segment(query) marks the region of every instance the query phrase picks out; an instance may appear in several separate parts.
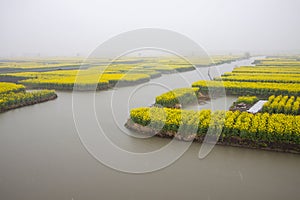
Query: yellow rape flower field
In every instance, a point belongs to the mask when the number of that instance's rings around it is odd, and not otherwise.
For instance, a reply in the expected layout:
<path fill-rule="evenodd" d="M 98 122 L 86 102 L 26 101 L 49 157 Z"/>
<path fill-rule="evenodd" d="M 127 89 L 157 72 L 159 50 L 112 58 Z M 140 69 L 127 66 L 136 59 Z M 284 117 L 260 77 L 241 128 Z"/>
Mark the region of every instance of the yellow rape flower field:
<path fill-rule="evenodd" d="M 130 129 L 136 130 L 132 123 L 147 127 L 154 130 L 160 136 L 165 137 L 174 136 L 177 131 L 183 127 L 186 133 L 194 136 L 194 140 L 203 141 L 204 136 L 208 133 L 209 128 L 221 130 L 221 134 L 218 138 L 218 143 L 228 145 L 274 150 L 293 152 L 300 152 L 300 62 L 298 57 L 294 58 L 273 57 L 254 61 L 255 66 L 243 66 L 235 68 L 232 72 L 225 73 L 220 77 L 214 77 L 214 80 L 209 81 L 201 80 L 193 83 L 191 88 L 179 88 L 156 97 L 156 103 L 166 108 L 140 108 L 132 109 L 130 113 L 130 118 L 126 125 Z M 229 95 L 240 96 L 234 104 L 243 103 L 253 105 L 261 99 L 266 100 L 260 111 L 254 114 L 243 111 L 220 111 L 212 112 L 208 110 L 196 111 L 189 111 L 178 109 L 173 109 L 174 105 L 180 102 L 188 103 L 192 95 L 196 96 L 213 93 L 222 93 L 223 89 Z"/>

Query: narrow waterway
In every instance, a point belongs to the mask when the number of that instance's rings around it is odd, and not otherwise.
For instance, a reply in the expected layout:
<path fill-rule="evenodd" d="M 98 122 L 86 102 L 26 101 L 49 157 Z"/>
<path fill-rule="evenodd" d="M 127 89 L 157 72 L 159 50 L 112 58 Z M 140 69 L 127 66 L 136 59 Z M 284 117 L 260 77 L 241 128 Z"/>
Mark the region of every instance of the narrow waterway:
<path fill-rule="evenodd" d="M 183 155 L 173 164 L 156 172 L 141 174 L 129 174 L 114 170 L 104 165 L 93 157 L 82 144 L 75 126 L 72 105 L 72 92 L 58 92 L 59 99 L 53 101 L 22 108 L 0 114 L 0 193 L 2 198 L 6 200 L 28 199 L 33 200 L 41 199 L 45 200 L 62 199 L 70 200 L 111 199 L 204 199 L 220 199 L 224 200 L 241 199 L 298 199 L 300 194 L 299 188 L 300 182 L 300 155 L 272 152 L 223 146 L 216 146 L 205 159 L 199 159 L 198 155 L 201 144 L 193 143 Z M 116 146 L 125 150 L 133 152 L 145 152 L 154 151 L 166 145 L 171 140 L 154 137 L 146 139 L 141 139 L 130 136 L 130 132 L 123 126 L 128 117 L 129 110 L 132 108 L 151 105 L 154 101 L 154 97 L 170 89 L 181 87 L 189 87 L 191 83 L 201 78 L 207 79 L 208 68 L 202 68 L 197 71 L 193 71 L 162 76 L 142 85 L 119 88 L 112 90 L 97 92 L 95 96 L 95 114 L 101 127 Z M 211 101 L 204 105 L 187 107 L 187 109 L 228 109 L 236 97 L 222 97 Z M 210 70 L 213 76 L 232 70 L 236 66 L 252 64 L 253 59 L 249 59 L 221 65 Z M 83 103 L 76 106 L 76 112 L 83 113 L 90 101 L 91 94 L 83 92 L 77 95 Z M 80 131 L 81 135 L 86 133 Z"/>

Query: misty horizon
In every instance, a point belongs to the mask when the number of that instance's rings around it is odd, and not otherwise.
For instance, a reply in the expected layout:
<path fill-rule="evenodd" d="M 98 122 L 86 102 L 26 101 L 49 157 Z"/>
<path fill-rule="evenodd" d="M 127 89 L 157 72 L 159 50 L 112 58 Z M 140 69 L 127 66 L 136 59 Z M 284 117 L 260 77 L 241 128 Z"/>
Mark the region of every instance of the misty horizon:
<path fill-rule="evenodd" d="M 269 0 L 262 1 L 256 0 L 235 1 L 230 0 L 196 1 L 160 1 L 142 2 L 134 0 L 130 1 L 56 1 L 37 1 L 33 0 L 23 1 L 14 0 L 10 1 L 6 0 L 0 2 L 0 22 L 1 26 L 0 39 L 0 57 L 28 57 L 71 56 L 83 57 L 87 56 L 102 43 L 121 33 L 142 28 L 154 28 L 165 29 L 180 33 L 199 44 L 210 54 L 232 54 L 249 52 L 253 54 L 261 54 L 300 53 L 300 29 L 299 25 L 300 15 L 298 11 L 300 7 L 300 2 L 296 0 L 281 1 L 277 0 L 273 1 Z"/>

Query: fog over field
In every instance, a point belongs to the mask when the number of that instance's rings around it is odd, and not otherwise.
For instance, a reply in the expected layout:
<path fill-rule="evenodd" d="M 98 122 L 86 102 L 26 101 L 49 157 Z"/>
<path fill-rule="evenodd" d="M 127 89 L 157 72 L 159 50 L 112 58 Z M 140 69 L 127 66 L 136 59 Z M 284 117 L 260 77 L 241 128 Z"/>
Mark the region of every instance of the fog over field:
<path fill-rule="evenodd" d="M 160 28 L 172 30 L 185 35 L 204 47 L 210 53 L 232 53 L 249 51 L 253 53 L 300 53 L 300 11 L 300 0 L 209 0 L 201 1 L 153 0 L 149 1 L 131 0 L 122 1 L 110 0 L 86 0 L 82 1 L 76 0 L 54 0 L 50 1 L 26 0 L 1 0 L 0 5 L 0 57 L 29 56 L 86 56 L 103 42 L 120 33 L 140 28 Z"/>

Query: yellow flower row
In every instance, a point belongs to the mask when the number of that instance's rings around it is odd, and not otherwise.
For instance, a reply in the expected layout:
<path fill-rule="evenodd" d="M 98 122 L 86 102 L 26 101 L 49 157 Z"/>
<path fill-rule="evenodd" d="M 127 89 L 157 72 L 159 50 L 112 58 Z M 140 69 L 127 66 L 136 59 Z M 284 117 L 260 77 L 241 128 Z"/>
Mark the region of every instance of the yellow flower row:
<path fill-rule="evenodd" d="M 231 72 L 236 73 L 270 73 L 293 74 L 299 74 L 300 72 L 300 66 L 293 66 L 295 67 L 288 66 L 284 67 L 280 66 L 243 66 L 236 68 Z"/>
<path fill-rule="evenodd" d="M 17 92 L 9 92 L 11 93 L 0 94 L 0 112 L 3 111 L 13 108 L 35 103 L 46 100 L 50 97 L 56 96 L 55 91 L 53 90 L 40 90 L 42 91 L 27 92 L 23 91 Z"/>
<path fill-rule="evenodd" d="M 105 88 L 109 87 L 109 85 L 122 84 L 131 84 L 136 83 L 145 82 L 150 80 L 150 76 L 146 74 L 101 74 L 97 73 L 93 74 L 87 74 L 85 71 L 83 74 L 79 74 L 79 76 L 74 75 L 69 72 L 69 75 L 65 74 L 61 75 L 52 75 L 40 76 L 20 81 L 23 84 L 35 88 L 57 89 L 61 89 L 72 90 L 75 83 L 77 87 L 84 89 L 88 89 L 94 86 L 98 86 L 98 89 Z"/>
<path fill-rule="evenodd" d="M 258 100 L 259 99 L 255 96 L 240 96 L 240 98 L 239 96 L 236 102 L 236 103 L 240 103 L 253 104 L 257 102 Z"/>
<path fill-rule="evenodd" d="M 181 104 L 183 106 L 193 103 L 197 103 L 198 98 L 197 97 L 198 88 L 180 88 L 164 93 L 156 97 L 155 103 L 160 105 L 164 107 L 173 107 L 177 104 Z"/>
<path fill-rule="evenodd" d="M 299 115 L 300 113 L 300 97 L 288 96 L 284 96 L 280 95 L 275 97 L 275 95 L 273 95 L 269 97 L 268 102 L 264 104 L 262 111 L 264 112 L 273 113 L 283 113 L 288 114 Z"/>
<path fill-rule="evenodd" d="M 25 87 L 23 85 L 11 83 L 4 82 L 0 82 L 0 94 L 3 94 L 11 92 L 16 92 L 25 91 Z"/>
<path fill-rule="evenodd" d="M 289 95 L 300 96 L 300 84 L 294 83 L 277 83 L 255 82 L 249 82 L 227 81 L 205 81 L 201 80 L 193 83 L 192 86 L 200 88 L 200 92 L 206 93 L 214 91 L 215 92 L 222 91 L 225 87 L 226 93 L 237 95 L 241 95 L 239 94 L 246 95 L 244 94 L 251 95 L 268 96 L 273 94 L 278 95 L 282 94 L 283 95 Z"/>
<path fill-rule="evenodd" d="M 271 75 L 264 75 L 258 74 L 260 75 L 255 75 L 248 73 L 248 75 L 236 75 L 230 76 L 226 75 L 219 78 L 215 78 L 215 80 L 230 81 L 250 82 L 265 82 L 284 83 L 300 83 L 300 73 L 299 75 L 298 73 L 299 77 L 293 77 L 288 75 L 282 76 L 282 73 L 281 76 L 275 76 L 271 73 L 268 73 Z"/>
<path fill-rule="evenodd" d="M 196 133 L 199 135 L 205 135 L 209 127 L 212 128 L 222 128 L 222 134 L 220 140 L 233 137 L 237 137 L 254 142 L 260 142 L 258 143 L 268 142 L 296 144 L 300 144 L 300 116 L 287 115 L 283 114 L 273 114 L 265 113 L 251 114 L 251 113 L 235 111 L 236 112 L 228 111 L 222 111 L 212 112 L 208 110 L 198 111 L 180 110 L 165 108 L 158 108 L 154 107 L 152 108 L 142 108 L 132 109 L 130 112 L 130 117 L 134 122 L 144 126 L 147 126 L 157 130 L 170 131 L 179 131 L 188 134 Z"/>

